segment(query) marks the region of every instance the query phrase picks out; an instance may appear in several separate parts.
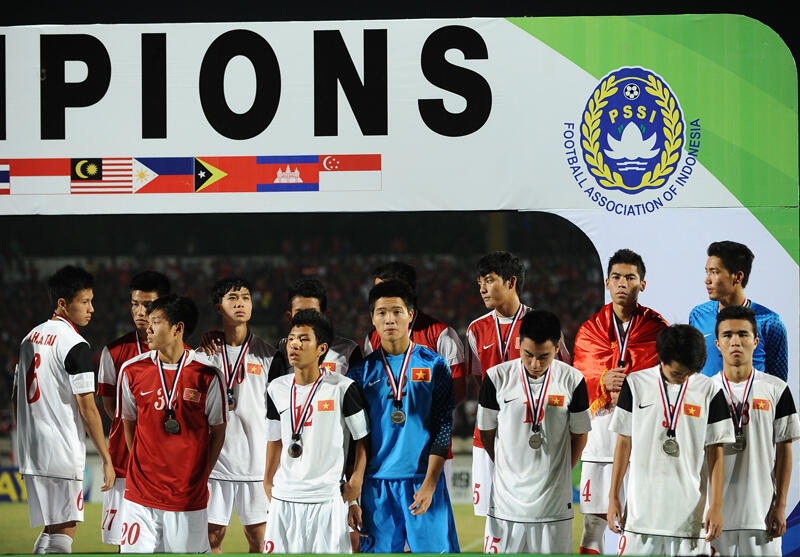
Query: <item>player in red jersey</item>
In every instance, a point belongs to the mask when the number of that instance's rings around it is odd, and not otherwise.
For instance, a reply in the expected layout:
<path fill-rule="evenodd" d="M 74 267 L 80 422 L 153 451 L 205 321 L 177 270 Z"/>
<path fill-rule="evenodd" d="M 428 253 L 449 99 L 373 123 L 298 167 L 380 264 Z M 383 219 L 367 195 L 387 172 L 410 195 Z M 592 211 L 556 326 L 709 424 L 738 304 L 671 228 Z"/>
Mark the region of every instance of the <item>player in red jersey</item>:
<path fill-rule="evenodd" d="M 205 356 L 184 347 L 184 336 L 190 335 L 197 323 L 197 308 L 189 298 L 170 295 L 153 301 L 148 312 L 148 343 L 152 350 L 127 362 L 122 369 L 119 383 L 117 416 L 122 418 L 126 440 L 130 453 L 126 482 L 122 553 L 193 553 L 210 551 L 207 529 L 208 477 L 218 458 L 225 438 L 226 417 L 224 384 L 218 371 Z"/>
<path fill-rule="evenodd" d="M 482 257 L 477 264 L 477 282 L 480 294 L 487 309 L 492 310 L 471 323 L 467 330 L 467 373 L 479 382 L 489 368 L 520 357 L 520 345 L 519 328 L 522 317 L 532 309 L 521 303 L 519 295 L 524 281 L 525 270 L 518 258 L 509 252 L 497 251 Z M 493 469 L 493 464 L 480 441 L 479 430 L 475 427 L 473 441 L 473 462 L 472 466 L 474 511 L 476 516 L 487 516 Z M 556 358 L 570 365 L 571 358 L 562 336 Z"/>
<path fill-rule="evenodd" d="M 170 281 L 163 274 L 152 271 L 145 271 L 134 276 L 129 283 L 130 297 L 130 310 L 134 325 L 134 330 L 113 341 L 103 348 L 100 362 L 97 395 L 101 397 L 105 412 L 112 420 L 109 438 L 109 448 L 116 475 L 116 480 L 113 488 L 104 494 L 101 527 L 101 538 L 104 543 L 120 546 L 122 529 L 126 470 L 128 459 L 128 452 L 121 420 L 116 417 L 116 392 L 120 370 L 125 362 L 150 350 L 147 341 L 147 310 L 152 302 L 170 292 Z"/>

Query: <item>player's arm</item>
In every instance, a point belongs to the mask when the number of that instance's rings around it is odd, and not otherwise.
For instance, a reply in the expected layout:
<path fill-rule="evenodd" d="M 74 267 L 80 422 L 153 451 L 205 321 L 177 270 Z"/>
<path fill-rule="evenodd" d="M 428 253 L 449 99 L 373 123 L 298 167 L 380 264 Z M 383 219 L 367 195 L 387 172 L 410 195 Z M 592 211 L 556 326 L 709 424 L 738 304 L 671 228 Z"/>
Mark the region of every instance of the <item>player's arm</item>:
<path fill-rule="evenodd" d="M 430 506 L 435 489 L 440 475 L 443 469 L 446 458 L 432 453 L 429 455 L 427 471 L 425 478 L 421 486 L 414 495 L 412 504 L 409 507 L 411 514 L 416 516 L 424 514 Z"/>
<path fill-rule="evenodd" d="M 489 371 L 481 385 L 479 395 L 479 401 L 476 419 L 476 427 L 478 428 L 481 441 L 487 453 L 493 462 L 495 458 L 495 441 L 498 425 L 499 403 L 497 397 L 496 389 L 492 375 L 493 371 Z"/>
<path fill-rule="evenodd" d="M 132 451 L 133 442 L 135 437 L 138 411 L 135 399 L 130 388 L 130 381 L 124 365 L 119 375 L 119 382 L 117 386 L 118 398 L 119 403 L 116 407 L 116 412 L 115 417 L 122 419 L 124 437 L 128 451 Z"/>
<path fill-rule="evenodd" d="M 127 419 L 123 419 L 122 422 L 126 445 L 129 451 L 131 451 L 136 430 L 136 421 Z"/>
<path fill-rule="evenodd" d="M 764 347 L 765 354 L 764 371 L 779 378 L 784 381 L 787 381 L 788 371 L 788 346 L 786 329 L 780 318 L 775 314 L 770 320 L 765 332 Z"/>
<path fill-rule="evenodd" d="M 468 327 L 467 334 L 466 361 L 466 371 L 468 379 L 468 383 L 465 387 L 471 387 L 475 392 L 479 392 L 480 385 L 482 380 L 482 375 L 481 362 L 477 350 L 477 341 L 474 330 Z"/>
<path fill-rule="evenodd" d="M 708 510 L 707 510 L 704 523 L 707 534 L 706 541 L 711 541 L 717 538 L 722 533 L 723 513 L 722 515 L 724 480 L 724 463 L 723 446 L 721 443 L 706 445 L 706 455 L 708 467 L 710 494 L 710 501 Z"/>
<path fill-rule="evenodd" d="M 467 389 L 465 356 L 463 343 L 454 329 L 448 326 L 438 335 L 436 352 L 442 356 L 447 362 L 450 368 L 453 381 L 453 393 L 455 406 L 458 406 L 466 397 Z"/>
<path fill-rule="evenodd" d="M 776 458 L 774 471 L 775 485 L 775 493 L 766 519 L 767 529 L 767 534 L 771 537 L 780 537 L 784 535 L 786 531 L 786 519 L 785 512 L 787 495 L 791 476 L 792 466 L 792 440 L 788 440 L 776 444 Z"/>
<path fill-rule="evenodd" d="M 223 392 L 224 384 L 217 369 L 215 368 L 209 368 L 215 370 L 214 377 L 211 381 L 206 395 L 205 406 L 205 413 L 209 428 L 208 473 L 212 471 L 221 452 L 224 442 L 225 436 L 227 411 L 226 408 L 226 398 Z"/>
<path fill-rule="evenodd" d="M 98 385 L 97 394 L 101 397 L 103 409 L 107 416 L 111 419 L 115 418 L 116 410 L 116 395 L 117 373 L 113 360 L 107 347 L 104 347 L 101 353 L 98 378 Z"/>
<path fill-rule="evenodd" d="M 281 437 L 281 426 L 280 415 L 273 401 L 268 388 L 267 401 L 267 437 L 266 460 L 264 479 L 264 487 L 267 497 L 271 502 L 274 476 L 280 463 L 281 454 L 283 447 Z"/>
<path fill-rule="evenodd" d="M 208 456 L 208 469 L 209 473 L 214 467 L 221 452 L 225 439 L 226 423 L 224 422 L 219 424 L 209 426 L 209 434 L 210 438 Z"/>
<path fill-rule="evenodd" d="M 617 443 L 615 450 L 612 471 L 611 484 L 609 496 L 609 507 L 607 515 L 608 527 L 615 533 L 619 534 L 624 526 L 624 522 L 621 503 L 619 497 L 619 491 L 629 464 L 632 444 L 630 436 L 618 434 Z"/>
<path fill-rule="evenodd" d="M 361 363 L 364 359 L 360 346 L 356 342 L 356 344 L 352 352 L 350 353 L 348 361 L 348 370 L 352 368 Z"/>
<path fill-rule="evenodd" d="M 571 468 L 575 467 L 588 440 L 588 431 L 591 430 L 591 420 L 589 412 L 589 403 L 587 385 L 585 379 L 581 376 L 577 386 L 573 390 L 568 407 L 571 459 Z"/>
<path fill-rule="evenodd" d="M 352 437 L 356 442 L 353 469 L 348 479 L 342 486 L 342 497 L 345 502 L 356 501 L 361 493 L 366 466 L 369 429 L 367 414 L 367 404 L 357 383 L 353 382 L 347 388 L 342 398 L 341 408 L 345 423 Z"/>

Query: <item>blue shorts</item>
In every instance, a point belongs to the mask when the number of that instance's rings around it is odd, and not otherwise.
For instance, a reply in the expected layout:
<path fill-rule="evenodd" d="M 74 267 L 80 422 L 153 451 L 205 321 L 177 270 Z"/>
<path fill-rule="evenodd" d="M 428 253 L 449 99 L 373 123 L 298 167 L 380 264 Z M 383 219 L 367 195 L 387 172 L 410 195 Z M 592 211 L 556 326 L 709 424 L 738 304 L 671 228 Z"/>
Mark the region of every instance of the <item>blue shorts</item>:
<path fill-rule="evenodd" d="M 412 515 L 409 507 L 413 502 L 413 495 L 423 483 L 424 477 L 399 480 L 381 480 L 365 477 L 361 496 L 363 515 L 363 528 L 368 537 L 361 539 L 361 553 L 404 553 L 406 540 L 412 552 L 419 553 L 456 553 L 460 552 L 454 519 L 444 476 L 440 475 L 430 506 L 425 514 L 418 516 Z"/>

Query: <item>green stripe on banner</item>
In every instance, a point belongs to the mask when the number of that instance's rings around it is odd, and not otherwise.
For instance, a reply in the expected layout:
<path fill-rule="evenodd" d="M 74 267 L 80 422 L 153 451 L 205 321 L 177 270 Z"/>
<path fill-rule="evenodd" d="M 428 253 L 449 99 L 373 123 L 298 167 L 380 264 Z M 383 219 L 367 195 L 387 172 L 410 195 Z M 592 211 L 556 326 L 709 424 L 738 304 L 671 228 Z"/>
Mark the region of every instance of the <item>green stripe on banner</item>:
<path fill-rule="evenodd" d="M 699 117 L 702 129 L 702 148 L 697 158 L 746 207 L 756 216 L 796 261 L 800 262 L 797 227 L 798 213 L 798 105 L 797 70 L 791 53 L 779 36 L 763 23 L 740 15 L 712 14 L 702 15 L 543 18 L 508 18 L 511 22 L 557 51 L 598 79 L 617 67 L 641 65 L 663 76 L 679 99 L 687 122 Z"/>

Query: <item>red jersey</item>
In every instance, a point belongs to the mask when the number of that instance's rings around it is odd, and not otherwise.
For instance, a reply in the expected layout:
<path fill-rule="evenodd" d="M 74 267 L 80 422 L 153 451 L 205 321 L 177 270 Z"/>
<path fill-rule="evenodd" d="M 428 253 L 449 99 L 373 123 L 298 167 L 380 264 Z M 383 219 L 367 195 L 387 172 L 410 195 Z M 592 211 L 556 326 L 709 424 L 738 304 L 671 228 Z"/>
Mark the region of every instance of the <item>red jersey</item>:
<path fill-rule="evenodd" d="M 186 350 L 179 377 L 177 365 L 163 365 L 166 389 L 172 389 L 175 417 L 181 427 L 178 434 L 168 433 L 165 428 L 167 397 L 163 388 L 156 351 L 146 353 L 127 362 L 122 368 L 118 395 L 117 414 L 127 420 L 136 421 L 136 428 L 127 470 L 125 498 L 143 506 L 170 511 L 192 511 L 206 508 L 208 497 L 207 481 L 209 476 L 208 455 L 210 440 L 209 427 L 226 421 L 224 386 L 217 369 L 211 366 L 209 360 L 191 350 Z"/>
<path fill-rule="evenodd" d="M 473 321 L 468 327 L 467 332 L 468 347 L 467 352 L 467 372 L 471 375 L 483 377 L 488 369 L 504 362 L 520 358 L 520 340 L 519 333 L 522 317 L 533 308 L 521 304 L 516 317 L 499 317 L 494 310 Z M 561 340 L 556 358 L 571 365 L 571 357 L 566 345 L 562 334 Z M 473 445 L 477 447 L 483 447 L 480 439 L 478 427 L 474 428 Z"/>
<path fill-rule="evenodd" d="M 105 346 L 101 354 L 97 391 L 97 395 L 103 397 L 116 397 L 119 374 L 124 363 L 130 359 L 150 350 L 146 341 L 139 341 L 136 330 L 123 336 Z M 109 451 L 117 478 L 125 478 L 128 459 L 128 451 L 121 419 L 113 416 L 109 437 Z"/>

